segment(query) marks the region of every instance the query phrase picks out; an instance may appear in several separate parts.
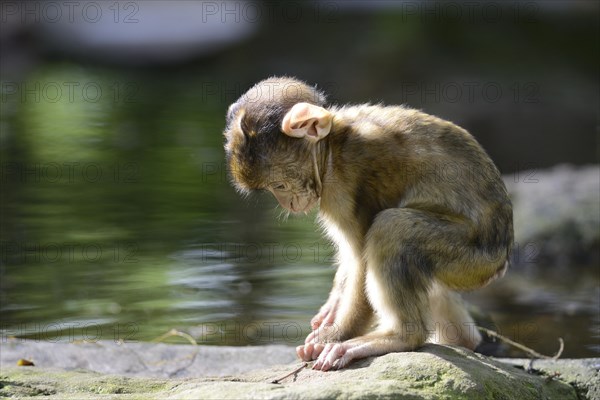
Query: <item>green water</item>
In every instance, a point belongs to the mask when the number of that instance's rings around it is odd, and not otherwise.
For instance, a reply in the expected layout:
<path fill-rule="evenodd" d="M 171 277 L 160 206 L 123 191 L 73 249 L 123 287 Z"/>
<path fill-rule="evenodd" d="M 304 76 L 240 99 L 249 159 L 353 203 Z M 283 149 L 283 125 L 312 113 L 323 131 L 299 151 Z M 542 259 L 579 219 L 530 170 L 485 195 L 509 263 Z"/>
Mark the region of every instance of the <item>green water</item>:
<path fill-rule="evenodd" d="M 322 239 L 313 215 L 283 221 L 273 199 L 263 194 L 243 199 L 230 188 L 223 166 L 222 133 L 226 105 L 236 97 L 235 88 L 228 92 L 207 90 L 211 77 L 189 70 L 175 76 L 161 71 L 118 71 L 61 64 L 41 66 L 23 82 L 3 82 L 1 133 L 1 276 L 0 287 L 2 343 L 11 337 L 64 342 L 84 340 L 153 340 L 173 328 L 188 333 L 201 343 L 237 345 L 274 343 L 299 344 L 309 331 L 309 320 L 327 296 L 334 270 L 330 267 L 333 249 Z M 598 356 L 598 277 L 591 273 L 573 282 L 538 275 L 528 278 L 533 285 L 521 287 L 526 271 L 515 270 L 502 282 L 469 296 L 497 321 L 498 329 L 546 353 L 554 353 L 558 335 L 567 339 L 566 356 Z M 170 338 L 171 342 L 183 342 L 183 338 Z"/>

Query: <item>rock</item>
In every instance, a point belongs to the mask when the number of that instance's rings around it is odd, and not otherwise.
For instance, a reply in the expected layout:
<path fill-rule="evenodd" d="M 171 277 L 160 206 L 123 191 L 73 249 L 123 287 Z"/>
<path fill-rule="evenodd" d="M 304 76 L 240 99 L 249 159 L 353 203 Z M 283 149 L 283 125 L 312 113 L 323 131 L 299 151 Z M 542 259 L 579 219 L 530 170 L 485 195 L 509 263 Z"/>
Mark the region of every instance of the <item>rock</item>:
<path fill-rule="evenodd" d="M 531 360 L 521 359 L 501 359 L 502 362 L 522 368 L 526 370 L 532 370 L 536 373 L 544 375 L 546 380 L 556 378 L 573 386 L 581 399 L 600 399 L 600 359 L 596 359 L 559 360 L 561 361 L 543 360 L 537 360 L 532 363 Z"/>
<path fill-rule="evenodd" d="M 288 346 L 276 345 L 262 347 L 204 346 L 176 345 L 160 343 L 127 343 L 121 344 L 109 341 L 100 341 L 89 343 L 56 343 L 18 339 L 1 344 L 0 367 L 16 366 L 19 359 L 26 359 L 34 362 L 36 367 L 47 368 L 59 368 L 68 370 L 85 369 L 102 373 L 109 373 L 132 377 L 159 377 L 170 378 L 177 377 L 222 376 L 242 373 L 279 364 L 287 364 L 296 360 L 295 351 Z"/>
<path fill-rule="evenodd" d="M 512 199 L 514 214 L 515 248 L 513 256 L 513 264 L 566 265 L 595 265 L 599 262 L 598 257 L 600 246 L 600 207 L 600 166 L 596 165 L 581 167 L 566 165 L 560 165 L 546 170 L 528 170 L 504 176 L 504 180 Z"/>
<path fill-rule="evenodd" d="M 530 372 L 526 372 L 528 360 L 499 360 L 483 356 L 458 347 L 427 345 L 417 352 L 395 353 L 359 361 L 342 371 L 323 372 L 304 369 L 276 384 L 270 382 L 288 374 L 301 365 L 298 361 L 285 365 L 256 368 L 265 364 L 282 362 L 294 350 L 290 347 L 272 346 L 233 349 L 216 347 L 143 344 L 123 344 L 119 353 L 115 347 L 101 345 L 98 350 L 87 345 L 40 343 L 21 342 L 14 346 L 3 344 L 0 378 L 0 395 L 9 397 L 44 396 L 49 399 L 109 398 L 114 399 L 208 399 L 215 398 L 324 399 L 343 398 L 436 399 L 440 398 L 475 399 L 557 399 L 600 398 L 599 359 L 546 361 L 539 360 L 534 363 Z M 134 376 L 109 375 L 85 370 L 66 370 L 64 357 L 82 361 L 86 359 L 92 365 L 90 357 L 113 358 L 116 371 L 123 371 L 124 359 L 134 360 L 141 355 L 158 361 L 167 355 L 163 363 L 158 362 L 150 369 L 134 372 Z M 172 355 L 192 354 L 195 350 L 209 369 L 215 360 L 229 360 L 223 363 L 215 363 L 213 373 L 218 376 L 233 364 L 240 370 L 250 371 L 233 376 L 207 377 L 199 370 L 196 375 Z M 39 351 L 43 358 L 33 354 L 36 367 L 17 367 L 9 364 L 16 356 L 23 358 L 25 349 Z M 52 350 L 56 353 L 55 359 L 63 368 L 44 366 L 45 358 Z M 164 379 L 172 372 L 175 364 L 184 371 L 176 375 L 189 377 Z M 158 347 L 160 354 L 150 355 Z M 69 353 L 61 353 L 70 345 Z"/>

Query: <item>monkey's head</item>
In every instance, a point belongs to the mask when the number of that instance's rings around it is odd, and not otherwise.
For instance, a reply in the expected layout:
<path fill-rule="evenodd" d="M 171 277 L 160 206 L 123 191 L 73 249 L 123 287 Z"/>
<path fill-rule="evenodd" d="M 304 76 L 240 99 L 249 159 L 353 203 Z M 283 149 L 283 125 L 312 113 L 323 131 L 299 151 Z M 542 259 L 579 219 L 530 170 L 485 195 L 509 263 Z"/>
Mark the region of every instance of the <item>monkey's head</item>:
<path fill-rule="evenodd" d="M 320 196 L 321 183 L 316 160 L 316 144 L 328 135 L 332 124 L 332 115 L 324 108 L 325 96 L 315 88 L 295 79 L 273 77 L 262 81 L 251 88 L 229 107 L 227 115 L 227 125 L 224 133 L 226 140 L 225 149 L 228 167 L 233 183 L 240 192 L 247 193 L 253 190 L 268 190 L 274 195 L 282 207 L 294 212 L 306 212 L 315 205 Z"/>

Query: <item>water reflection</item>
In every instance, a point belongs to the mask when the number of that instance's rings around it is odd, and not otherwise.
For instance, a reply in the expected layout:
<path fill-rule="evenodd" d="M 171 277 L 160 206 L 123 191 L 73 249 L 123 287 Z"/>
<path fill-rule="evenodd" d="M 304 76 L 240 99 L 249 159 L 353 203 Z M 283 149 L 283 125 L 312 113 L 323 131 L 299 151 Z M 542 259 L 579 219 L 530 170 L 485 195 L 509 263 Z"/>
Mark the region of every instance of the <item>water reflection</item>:
<path fill-rule="evenodd" d="M 308 321 L 325 299 L 332 281 L 331 248 L 319 235 L 312 216 L 280 222 L 274 201 L 260 194 L 243 201 L 229 186 L 224 173 L 221 132 L 226 105 L 218 99 L 206 100 L 195 88 L 206 78 L 192 71 L 164 82 L 160 72 L 131 73 L 82 68 L 60 63 L 42 68 L 25 84 L 64 88 L 70 81 L 92 82 L 102 95 L 76 91 L 73 97 L 22 99 L 20 94 L 8 97 L 2 108 L 1 275 L 0 287 L 3 337 L 14 336 L 43 340 L 152 340 L 174 327 L 189 332 L 202 342 L 220 344 L 300 343 L 308 330 Z M 493 315 L 501 331 L 546 353 L 554 353 L 558 335 L 566 339 L 565 357 L 598 355 L 598 277 L 592 274 L 568 283 L 562 276 L 516 269 L 505 280 L 468 296 Z"/>

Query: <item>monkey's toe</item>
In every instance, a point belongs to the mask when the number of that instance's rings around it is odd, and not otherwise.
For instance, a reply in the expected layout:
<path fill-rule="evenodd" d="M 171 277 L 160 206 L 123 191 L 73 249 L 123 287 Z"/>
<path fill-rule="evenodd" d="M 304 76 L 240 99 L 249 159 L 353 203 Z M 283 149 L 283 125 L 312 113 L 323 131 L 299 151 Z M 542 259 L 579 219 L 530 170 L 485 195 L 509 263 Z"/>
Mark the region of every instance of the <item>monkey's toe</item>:
<path fill-rule="evenodd" d="M 313 369 L 324 371 L 328 371 L 332 369 L 338 369 L 342 368 L 347 365 L 350 360 L 344 360 L 344 355 L 346 354 L 347 346 L 343 343 L 328 343 L 324 348 L 313 367 Z"/>

